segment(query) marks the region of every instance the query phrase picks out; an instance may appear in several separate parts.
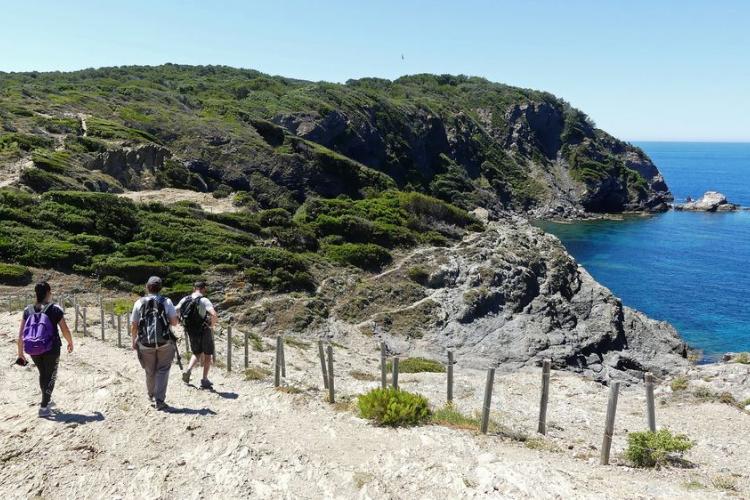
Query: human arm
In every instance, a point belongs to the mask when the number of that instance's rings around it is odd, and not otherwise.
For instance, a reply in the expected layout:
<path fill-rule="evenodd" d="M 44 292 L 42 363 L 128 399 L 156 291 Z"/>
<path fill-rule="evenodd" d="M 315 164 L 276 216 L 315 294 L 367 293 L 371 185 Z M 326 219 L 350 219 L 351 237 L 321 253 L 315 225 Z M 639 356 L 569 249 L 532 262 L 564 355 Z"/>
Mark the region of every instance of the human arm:
<path fill-rule="evenodd" d="M 17 341 L 17 348 L 18 358 L 27 361 L 24 353 L 23 342 L 23 333 L 25 322 L 25 318 L 22 317 L 20 324 L 18 336 Z"/>
<path fill-rule="evenodd" d="M 64 318 L 64 317 L 60 319 L 59 326 L 63 336 L 67 343 L 67 352 L 72 353 L 74 348 L 73 343 L 73 339 L 69 328 Z"/>
<path fill-rule="evenodd" d="M 137 343 L 138 323 L 140 320 L 140 301 L 136 301 L 133 308 L 130 318 L 130 322 L 131 344 L 133 350 L 137 350 Z"/>

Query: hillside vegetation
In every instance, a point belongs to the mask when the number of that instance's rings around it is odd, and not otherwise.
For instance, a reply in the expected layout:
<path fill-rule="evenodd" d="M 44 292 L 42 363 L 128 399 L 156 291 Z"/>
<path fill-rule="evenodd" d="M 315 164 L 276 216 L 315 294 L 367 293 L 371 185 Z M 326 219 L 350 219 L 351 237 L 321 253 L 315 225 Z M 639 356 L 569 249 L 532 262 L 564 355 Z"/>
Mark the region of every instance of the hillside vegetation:
<path fill-rule="evenodd" d="M 492 210 L 569 209 L 608 211 L 661 209 L 670 195 L 658 171 L 643 152 L 598 130 L 587 116 L 549 93 L 516 88 L 473 77 L 442 75 L 413 75 L 394 80 L 362 79 L 340 84 L 301 81 L 244 70 L 216 66 L 196 67 L 169 64 L 157 67 L 122 67 L 64 73 L 0 73 L 0 164 L 8 168 L 30 162 L 22 172 L 22 183 L 37 192 L 64 189 L 117 192 L 127 189 L 174 187 L 216 192 L 241 191 L 249 208 L 282 208 L 294 212 L 309 196 L 362 198 L 389 189 L 423 192 L 468 210 L 480 205 Z"/>

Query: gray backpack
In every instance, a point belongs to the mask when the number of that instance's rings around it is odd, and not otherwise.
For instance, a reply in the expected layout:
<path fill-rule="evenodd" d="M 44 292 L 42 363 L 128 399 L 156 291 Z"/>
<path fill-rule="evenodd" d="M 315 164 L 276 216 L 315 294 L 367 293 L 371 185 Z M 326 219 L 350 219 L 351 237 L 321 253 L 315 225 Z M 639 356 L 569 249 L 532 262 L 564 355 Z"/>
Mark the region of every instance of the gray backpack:
<path fill-rule="evenodd" d="M 140 319 L 138 327 L 138 340 L 141 344 L 148 345 L 157 345 L 164 344 L 172 340 L 172 335 L 169 327 L 169 323 L 164 305 L 165 298 L 160 296 L 150 298 L 141 305 L 140 312 Z"/>

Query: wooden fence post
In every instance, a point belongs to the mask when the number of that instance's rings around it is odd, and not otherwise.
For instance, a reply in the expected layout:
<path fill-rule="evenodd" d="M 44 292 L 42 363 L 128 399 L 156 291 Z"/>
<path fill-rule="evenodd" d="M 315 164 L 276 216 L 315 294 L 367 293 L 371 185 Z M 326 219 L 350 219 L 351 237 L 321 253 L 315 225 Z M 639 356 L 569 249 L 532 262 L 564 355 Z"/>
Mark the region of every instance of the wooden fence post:
<path fill-rule="evenodd" d="M 394 357 L 392 363 L 392 387 L 397 390 L 399 389 L 398 381 L 399 369 L 399 359 L 398 357 Z"/>
<path fill-rule="evenodd" d="M 83 326 L 83 334 L 85 338 L 87 335 L 87 306 L 84 305 L 83 308 L 82 320 Z"/>
<path fill-rule="evenodd" d="M 227 328 L 227 371 L 230 372 L 232 371 L 232 327 L 230 323 Z"/>
<path fill-rule="evenodd" d="M 74 332 L 77 333 L 79 332 L 79 318 L 80 312 L 78 303 L 74 303 Z"/>
<path fill-rule="evenodd" d="M 655 406 L 654 393 L 654 378 L 652 373 L 646 372 L 644 376 L 647 406 L 647 419 L 650 432 L 656 432 Z"/>
<path fill-rule="evenodd" d="M 495 368 L 488 369 L 486 381 L 484 396 L 482 417 L 481 424 L 481 433 L 486 434 L 488 431 L 491 402 L 494 380 Z"/>
<path fill-rule="evenodd" d="M 328 385 L 329 395 L 329 403 L 335 403 L 334 378 L 334 369 L 333 350 L 332 345 L 329 344 L 327 347 L 328 361 L 328 373 L 329 381 Z"/>
<path fill-rule="evenodd" d="M 611 382 L 607 408 L 606 418 L 601 453 L 600 465 L 609 465 L 609 460 L 613 434 L 615 417 L 619 391 L 620 382 L 615 381 Z"/>
<path fill-rule="evenodd" d="M 541 393 L 539 415 L 538 428 L 537 432 L 543 435 L 546 435 L 546 421 L 549 392 L 549 388 L 551 364 L 551 359 L 544 359 L 542 369 L 542 388 Z"/>
<path fill-rule="evenodd" d="M 244 337 L 244 368 L 246 371 L 249 367 L 249 334 L 245 332 Z"/>
<path fill-rule="evenodd" d="M 116 324 L 117 322 L 117 343 L 118 347 L 122 347 L 122 340 L 121 319 L 121 315 L 118 314 Z"/>
<path fill-rule="evenodd" d="M 281 337 L 277 335 L 276 342 L 275 367 L 274 376 L 274 387 L 280 387 L 281 369 Z"/>
<path fill-rule="evenodd" d="M 113 309 L 110 313 L 110 323 L 112 328 L 115 328 L 116 326 L 115 317 L 114 306 Z"/>
<path fill-rule="evenodd" d="M 386 356 L 386 347 L 385 342 L 381 342 L 380 347 L 380 356 L 381 378 L 381 388 L 384 389 L 387 387 L 387 379 Z"/>
<path fill-rule="evenodd" d="M 286 378 L 285 354 L 285 348 L 283 335 L 280 336 L 281 342 L 281 374 L 283 378 Z"/>
<path fill-rule="evenodd" d="M 12 296 L 9 295 L 8 298 L 7 302 L 8 306 L 8 312 L 11 313 L 13 312 Z"/>
<path fill-rule="evenodd" d="M 101 340 L 104 341 L 105 339 L 105 314 L 101 295 L 99 295 L 99 302 L 100 316 L 101 336 Z"/>
<path fill-rule="evenodd" d="M 318 349 L 323 379 L 324 385 L 324 389 L 328 389 L 329 382 L 328 377 L 327 371 L 326 364 L 325 352 L 322 340 L 318 340 Z"/>
<path fill-rule="evenodd" d="M 451 404 L 453 400 L 453 371 L 454 357 L 452 351 L 448 351 L 447 354 L 448 359 L 447 374 L 447 403 Z"/>

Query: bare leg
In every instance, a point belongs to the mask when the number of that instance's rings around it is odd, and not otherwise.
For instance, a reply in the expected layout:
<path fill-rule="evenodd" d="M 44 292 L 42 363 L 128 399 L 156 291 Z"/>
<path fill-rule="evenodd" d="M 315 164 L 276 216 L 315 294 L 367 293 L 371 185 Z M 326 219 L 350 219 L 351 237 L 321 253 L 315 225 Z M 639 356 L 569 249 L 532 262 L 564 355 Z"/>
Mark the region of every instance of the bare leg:
<path fill-rule="evenodd" d="M 208 374 L 211 366 L 212 360 L 212 356 L 210 355 L 203 355 L 203 380 L 208 379 Z"/>

